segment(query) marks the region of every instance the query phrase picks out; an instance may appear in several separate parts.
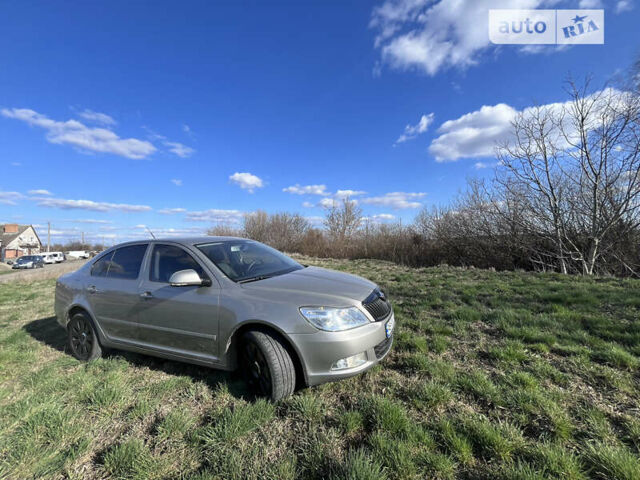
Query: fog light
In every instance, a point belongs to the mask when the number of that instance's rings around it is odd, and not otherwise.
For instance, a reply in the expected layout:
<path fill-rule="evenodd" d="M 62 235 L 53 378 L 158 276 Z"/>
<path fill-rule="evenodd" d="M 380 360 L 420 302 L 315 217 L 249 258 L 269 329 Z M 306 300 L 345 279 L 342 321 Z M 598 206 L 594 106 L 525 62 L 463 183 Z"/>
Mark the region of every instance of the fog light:
<path fill-rule="evenodd" d="M 340 370 L 350 368 L 354 368 L 359 366 L 363 364 L 367 361 L 367 357 L 366 352 L 362 352 L 355 355 L 345 358 L 338 360 L 331 368 L 331 370 Z"/>

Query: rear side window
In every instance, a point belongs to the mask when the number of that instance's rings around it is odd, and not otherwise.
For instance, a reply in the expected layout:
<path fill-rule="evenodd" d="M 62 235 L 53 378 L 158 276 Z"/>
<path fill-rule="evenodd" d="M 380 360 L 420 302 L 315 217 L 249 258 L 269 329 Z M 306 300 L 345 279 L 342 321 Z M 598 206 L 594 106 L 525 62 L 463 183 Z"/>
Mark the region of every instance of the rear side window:
<path fill-rule="evenodd" d="M 98 260 L 92 265 L 91 272 L 91 276 L 106 277 L 109 268 L 110 262 L 114 252 L 110 252 L 105 255 Z"/>
<path fill-rule="evenodd" d="M 147 248 L 145 243 L 140 245 L 135 245 L 127 246 L 116 249 L 111 259 L 107 274 L 107 278 L 130 279 L 134 279 L 138 278 L 144 256 Z"/>
<path fill-rule="evenodd" d="M 207 277 L 202 268 L 192 256 L 182 249 L 178 247 L 169 245 L 155 245 L 153 251 L 151 259 L 150 280 L 156 282 L 168 283 L 171 276 L 177 271 L 189 269 L 193 269 L 203 278 Z"/>

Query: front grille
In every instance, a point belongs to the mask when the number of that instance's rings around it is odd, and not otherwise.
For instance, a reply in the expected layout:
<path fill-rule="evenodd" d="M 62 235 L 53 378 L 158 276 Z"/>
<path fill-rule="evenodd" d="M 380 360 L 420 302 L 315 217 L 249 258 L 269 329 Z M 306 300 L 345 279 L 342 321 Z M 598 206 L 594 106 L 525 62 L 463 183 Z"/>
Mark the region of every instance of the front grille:
<path fill-rule="evenodd" d="M 379 359 L 385 356 L 389 350 L 392 344 L 393 336 L 387 338 L 373 348 L 376 355 L 377 359 Z"/>
<path fill-rule="evenodd" d="M 391 312 L 391 305 L 382 294 L 379 289 L 375 289 L 362 303 L 363 307 L 369 312 L 376 321 L 380 321 L 386 319 Z"/>

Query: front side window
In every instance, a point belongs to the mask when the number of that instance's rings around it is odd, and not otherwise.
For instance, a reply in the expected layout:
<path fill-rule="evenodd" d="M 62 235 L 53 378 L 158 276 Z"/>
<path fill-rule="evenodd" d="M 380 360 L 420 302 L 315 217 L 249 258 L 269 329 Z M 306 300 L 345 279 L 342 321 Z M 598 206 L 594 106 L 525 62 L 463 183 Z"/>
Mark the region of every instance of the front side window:
<path fill-rule="evenodd" d="M 113 251 L 108 253 L 99 259 L 95 262 L 93 264 L 91 268 L 91 276 L 102 277 L 106 277 L 110 262 L 114 252 Z"/>
<path fill-rule="evenodd" d="M 203 279 L 207 277 L 199 263 L 183 249 L 172 245 L 155 245 L 153 251 L 151 259 L 150 276 L 150 281 L 155 282 L 168 283 L 170 278 L 175 272 L 183 270 L 192 269 L 196 271 Z"/>
<path fill-rule="evenodd" d="M 232 280 L 236 282 L 248 281 L 276 276 L 304 268 L 303 266 L 276 250 L 263 244 L 248 240 L 229 240 L 199 245 L 196 247 L 205 254 L 222 272 Z"/>
<path fill-rule="evenodd" d="M 122 247 L 115 250 L 108 269 L 107 278 L 129 279 L 130 280 L 138 278 L 143 259 L 147 248 L 147 244 L 141 244 Z"/>

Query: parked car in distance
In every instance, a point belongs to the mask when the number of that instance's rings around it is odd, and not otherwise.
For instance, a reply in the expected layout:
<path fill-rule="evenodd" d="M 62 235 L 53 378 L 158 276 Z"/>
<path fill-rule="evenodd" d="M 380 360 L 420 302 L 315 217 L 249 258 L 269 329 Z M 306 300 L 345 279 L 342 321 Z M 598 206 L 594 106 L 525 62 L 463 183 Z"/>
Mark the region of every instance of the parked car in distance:
<path fill-rule="evenodd" d="M 45 264 L 53 264 L 57 263 L 57 261 L 55 255 L 50 252 L 45 252 L 41 254 L 40 254 Z"/>
<path fill-rule="evenodd" d="M 54 256 L 56 264 L 57 263 L 61 263 L 66 260 L 64 253 L 60 251 L 55 251 L 57 252 L 47 252 L 50 254 Z"/>
<path fill-rule="evenodd" d="M 26 255 L 18 258 L 12 265 L 12 269 L 25 269 L 44 268 L 44 261 L 40 255 Z"/>
<path fill-rule="evenodd" d="M 78 259 L 86 259 L 90 258 L 90 252 L 85 250 L 81 250 L 79 251 L 70 251 L 66 253 L 66 256 Z"/>
<path fill-rule="evenodd" d="M 87 361 L 100 357 L 104 347 L 123 349 L 225 370 L 241 369 L 252 391 L 276 401 L 290 395 L 297 386 L 311 386 L 356 375 L 374 366 L 388 354 L 392 345 L 395 320 L 391 304 L 378 286 L 358 276 L 317 267 L 302 265 L 274 249 L 255 241 L 230 237 L 202 237 L 130 242 L 115 246 L 103 252 L 74 272 L 61 276 L 56 283 L 55 310 L 59 324 L 67 329 L 69 351 L 78 359 Z"/>

